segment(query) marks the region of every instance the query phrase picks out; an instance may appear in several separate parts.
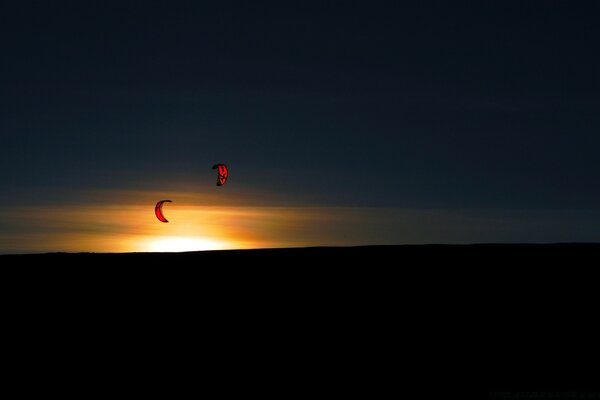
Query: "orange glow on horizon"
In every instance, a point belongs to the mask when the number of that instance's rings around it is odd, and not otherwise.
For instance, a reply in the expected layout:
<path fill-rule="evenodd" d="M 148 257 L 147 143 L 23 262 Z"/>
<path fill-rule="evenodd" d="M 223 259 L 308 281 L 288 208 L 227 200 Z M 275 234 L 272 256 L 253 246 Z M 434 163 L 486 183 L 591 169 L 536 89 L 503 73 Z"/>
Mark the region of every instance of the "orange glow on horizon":
<path fill-rule="evenodd" d="M 145 245 L 142 251 L 151 252 L 180 252 L 195 251 L 220 250 L 231 248 L 225 242 L 209 239 L 190 237 L 167 237 L 165 238 L 157 238 L 149 239 Z"/>
<path fill-rule="evenodd" d="M 208 207 L 176 204 L 175 200 L 170 206 L 168 213 L 169 223 L 163 223 L 155 217 L 154 206 L 126 205 L 103 205 L 31 207 L 15 210 L 7 217 L 15 221 L 15 227 L 18 223 L 32 227 L 27 230 L 5 237 L 0 237 L 0 249 L 14 249 L 20 252 L 170 252 L 233 249 L 257 248 L 265 246 L 264 240 L 256 239 L 263 235 L 256 228 L 256 223 L 266 216 L 258 209 Z"/>
<path fill-rule="evenodd" d="M 205 196 L 186 193 L 166 193 L 159 197 L 154 192 L 116 192 L 109 203 L 111 196 L 108 192 L 96 197 L 97 203 L 86 199 L 83 204 L 39 205 L 0 210 L 0 216 L 5 223 L 14 229 L 8 234 L 0 235 L 0 252 L 168 252 L 310 246 L 364 244 L 363 235 L 374 210 L 367 211 L 340 207 L 318 207 L 239 205 L 219 206 Z M 156 199 L 168 198 L 173 199 L 165 213 L 169 223 L 160 222 L 155 215 Z"/>

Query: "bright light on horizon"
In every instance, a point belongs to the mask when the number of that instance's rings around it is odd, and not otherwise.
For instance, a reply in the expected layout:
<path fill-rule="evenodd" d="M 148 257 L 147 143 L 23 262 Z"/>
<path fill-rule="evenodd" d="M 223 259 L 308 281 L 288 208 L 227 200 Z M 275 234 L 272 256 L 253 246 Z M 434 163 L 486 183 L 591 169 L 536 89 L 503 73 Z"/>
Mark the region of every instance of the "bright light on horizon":
<path fill-rule="evenodd" d="M 196 251 L 217 250 L 221 250 L 230 248 L 226 242 L 211 239 L 188 237 L 164 237 L 160 238 L 154 238 L 149 240 L 143 247 L 142 251 L 153 252 L 177 252 Z"/>
<path fill-rule="evenodd" d="M 392 232 L 396 241 L 413 238 L 414 234 L 410 227 L 418 226 L 422 217 L 431 220 L 430 214 L 412 210 L 385 210 L 369 208 L 281 206 L 216 206 L 210 203 L 202 206 L 200 197 L 196 201 L 200 204 L 192 204 L 193 198 L 187 197 L 188 202 L 172 202 L 166 212 L 169 223 L 159 222 L 154 213 L 156 194 L 152 193 L 132 194 L 128 202 L 104 204 L 88 204 L 82 200 L 83 204 L 53 205 L 34 205 L 0 210 L 1 220 L 13 229 L 0 232 L 0 253 L 67 252 L 96 252 L 100 253 L 129 252 L 170 252 L 316 246 L 331 245 L 389 244 L 393 239 L 385 239 L 381 232 Z M 176 193 L 168 196 L 174 198 L 186 198 L 183 192 L 180 197 Z M 442 211 L 440 217 L 445 218 Z"/>

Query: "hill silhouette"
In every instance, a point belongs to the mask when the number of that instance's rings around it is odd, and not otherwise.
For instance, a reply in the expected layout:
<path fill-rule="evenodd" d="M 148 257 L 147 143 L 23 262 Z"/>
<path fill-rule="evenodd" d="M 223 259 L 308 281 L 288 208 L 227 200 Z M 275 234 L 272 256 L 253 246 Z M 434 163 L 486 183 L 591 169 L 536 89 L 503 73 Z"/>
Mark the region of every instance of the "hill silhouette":
<path fill-rule="evenodd" d="M 426 245 L 394 245 L 339 247 L 272 248 L 268 249 L 196 251 L 173 253 L 152 253 L 148 252 L 124 253 L 67 253 L 63 252 L 35 254 L 1 255 L 3 261 L 55 261 L 64 263 L 73 262 L 89 262 L 97 260 L 116 262 L 120 261 L 151 264 L 168 262 L 215 261 L 224 261 L 273 262 L 303 260 L 322 261 L 362 261 L 377 258 L 391 258 L 386 261 L 402 261 L 402 257 L 424 257 L 429 260 L 438 257 L 456 257 L 455 261 L 472 261 L 485 259 L 489 262 L 512 259 L 516 257 L 539 257 L 543 259 L 562 257 L 580 256 L 584 253 L 592 254 L 600 250 L 600 243 L 558 243 L 556 244 L 487 244 L 453 245 L 436 244 Z"/>
<path fill-rule="evenodd" d="M 588 313 L 584 304 L 595 305 L 595 273 L 586 267 L 600 251 L 600 244 L 486 244 L 464 245 L 381 246 L 212 251 L 180 253 L 73 254 L 63 253 L 0 256 L 5 312 L 12 343 L 54 361 L 64 349 L 92 360 L 106 358 L 120 360 L 126 353 L 135 363 L 137 373 L 166 383 L 156 390 L 171 394 L 178 378 L 194 382 L 198 363 L 205 367 L 201 375 L 227 388 L 232 378 L 247 391 L 281 386 L 289 391 L 296 387 L 315 394 L 324 383 L 365 395 L 389 392 L 380 383 L 395 385 L 409 399 L 489 398 L 486 385 L 501 391 L 565 381 L 570 374 L 584 380 L 595 371 L 578 364 L 577 355 L 587 354 L 590 343 L 597 341 L 590 326 L 596 323 L 595 313 Z M 111 361 L 111 368 L 127 370 L 129 364 Z M 406 367 L 398 379 L 397 364 Z M 261 362 L 270 364 L 268 369 L 260 369 Z"/>

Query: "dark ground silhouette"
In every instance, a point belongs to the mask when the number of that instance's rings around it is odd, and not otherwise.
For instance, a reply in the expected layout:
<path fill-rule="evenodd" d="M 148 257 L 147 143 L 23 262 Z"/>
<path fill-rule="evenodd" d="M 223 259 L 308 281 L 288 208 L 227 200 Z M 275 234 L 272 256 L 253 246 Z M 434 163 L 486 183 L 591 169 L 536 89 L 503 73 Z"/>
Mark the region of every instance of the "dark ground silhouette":
<path fill-rule="evenodd" d="M 597 340 L 597 275 L 595 271 L 600 244 L 506 245 L 472 245 L 382 246 L 193 252 L 187 253 L 0 255 L 5 347 L 15 354 L 11 362 L 13 372 L 32 365 L 45 371 L 54 371 L 56 359 L 93 366 L 93 376 L 88 369 L 74 368 L 73 378 L 82 383 L 104 371 L 121 376 L 144 390 L 171 396 L 181 390 L 218 390 L 245 393 L 298 393 L 313 397 L 350 393 L 367 398 L 382 398 L 391 391 L 400 399 L 491 399 L 489 389 L 499 392 L 537 388 L 554 390 L 567 381 L 569 392 L 597 379 L 596 369 L 586 367 Z M 52 379 L 47 384 L 50 389 L 59 382 Z"/>
<path fill-rule="evenodd" d="M 443 261 L 448 262 L 452 261 L 461 263 L 482 262 L 489 265 L 499 261 L 509 261 L 517 263 L 523 261 L 577 259 L 587 255 L 597 254 L 600 249 L 600 243 L 561 243 L 559 244 L 485 244 L 463 245 L 415 245 L 336 247 L 283 248 L 277 249 L 235 250 L 204 251 L 175 253 L 56 253 L 13 255 L 2 255 L 0 259 L 4 262 L 32 262 L 88 263 L 96 261 L 115 263 L 122 262 L 138 266 L 146 264 L 162 264 L 204 262 L 225 262 L 234 261 L 243 262 L 247 265 L 253 262 L 272 263 L 276 264 L 282 262 L 291 265 L 296 261 L 310 261 L 314 264 L 304 266 L 309 267 L 317 266 L 321 262 L 339 262 L 360 261 L 379 262 L 388 265 L 400 265 L 405 262 Z"/>

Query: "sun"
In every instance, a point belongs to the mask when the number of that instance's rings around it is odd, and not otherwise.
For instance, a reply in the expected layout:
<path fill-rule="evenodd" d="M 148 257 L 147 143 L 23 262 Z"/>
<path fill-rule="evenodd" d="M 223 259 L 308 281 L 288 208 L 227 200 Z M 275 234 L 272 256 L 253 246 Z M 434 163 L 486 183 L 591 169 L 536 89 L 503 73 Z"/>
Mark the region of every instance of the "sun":
<path fill-rule="evenodd" d="M 149 240 L 146 245 L 144 251 L 155 252 L 180 252 L 193 251 L 214 250 L 218 250 L 227 248 L 227 244 L 217 240 L 203 238 L 185 237 L 165 237 L 163 238 L 158 238 Z"/>

